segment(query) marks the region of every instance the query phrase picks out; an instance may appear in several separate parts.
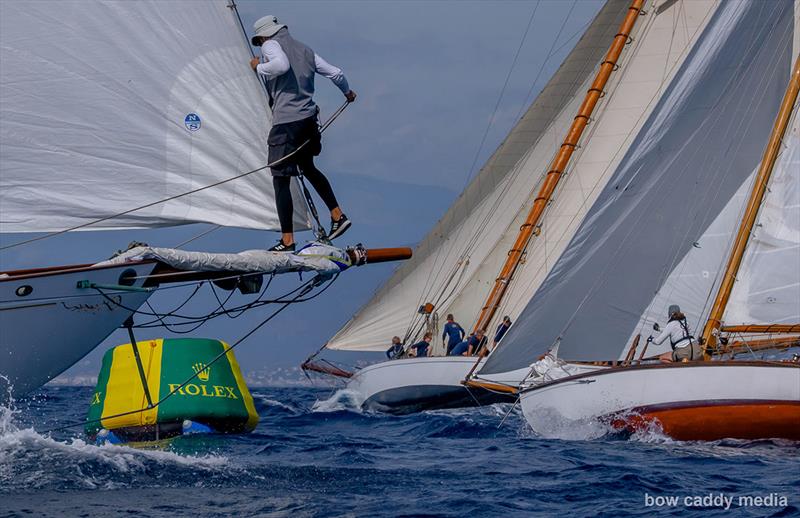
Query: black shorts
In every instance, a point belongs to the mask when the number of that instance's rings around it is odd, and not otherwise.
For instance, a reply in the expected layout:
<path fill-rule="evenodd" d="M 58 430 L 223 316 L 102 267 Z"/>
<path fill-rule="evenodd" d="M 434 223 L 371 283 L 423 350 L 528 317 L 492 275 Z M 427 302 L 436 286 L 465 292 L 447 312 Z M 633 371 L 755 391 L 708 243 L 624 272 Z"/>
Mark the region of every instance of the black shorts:
<path fill-rule="evenodd" d="M 321 137 L 316 116 L 297 121 L 275 125 L 271 128 L 268 138 L 268 157 L 269 163 L 273 163 L 297 150 L 305 141 L 309 142 L 294 155 L 270 169 L 273 176 L 299 176 L 297 164 L 301 159 L 319 155 L 321 151 Z"/>

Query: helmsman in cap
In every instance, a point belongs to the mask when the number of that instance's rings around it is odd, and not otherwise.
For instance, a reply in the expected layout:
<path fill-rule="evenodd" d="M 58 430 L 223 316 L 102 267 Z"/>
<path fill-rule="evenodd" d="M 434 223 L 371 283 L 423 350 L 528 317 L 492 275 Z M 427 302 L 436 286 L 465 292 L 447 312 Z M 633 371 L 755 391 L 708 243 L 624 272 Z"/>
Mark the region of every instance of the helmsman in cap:
<path fill-rule="evenodd" d="M 353 102 L 357 96 L 350 88 L 347 80 L 340 69 L 328 63 L 307 46 L 291 37 L 286 25 L 280 24 L 275 16 L 264 16 L 254 24 L 255 34 L 251 41 L 253 45 L 261 48 L 262 57 L 251 60 L 251 67 L 266 78 L 273 123 L 268 139 L 269 153 L 269 162 L 273 163 L 297 151 L 290 157 L 271 168 L 278 212 L 282 234 L 281 241 L 270 250 L 293 252 L 295 248 L 293 229 L 293 203 L 291 191 L 291 177 L 301 174 L 307 178 L 331 212 L 331 228 L 328 236 L 331 240 L 342 235 L 352 224 L 341 210 L 328 180 L 314 165 L 313 157 L 321 153 L 321 137 L 318 124 L 318 108 L 313 99 L 315 74 L 320 74 L 330 79 L 344 94 L 348 102 Z"/>

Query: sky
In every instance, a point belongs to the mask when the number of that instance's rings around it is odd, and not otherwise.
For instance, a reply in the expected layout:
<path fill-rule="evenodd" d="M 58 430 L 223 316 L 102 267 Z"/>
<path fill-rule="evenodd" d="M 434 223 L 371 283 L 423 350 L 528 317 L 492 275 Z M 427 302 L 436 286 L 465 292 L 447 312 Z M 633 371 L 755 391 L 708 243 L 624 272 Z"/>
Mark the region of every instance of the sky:
<path fill-rule="evenodd" d="M 362 242 L 369 247 L 413 246 L 427 233 L 495 149 L 549 79 L 603 3 L 599 0 L 475 1 L 280 1 L 236 0 L 248 32 L 257 18 L 270 13 L 289 26 L 291 33 L 344 72 L 358 98 L 324 135 L 324 150 L 316 164 L 329 177 L 342 207 L 355 224 L 338 245 Z M 346 272 L 328 291 L 313 301 L 291 307 L 237 348 L 236 353 L 246 375 L 263 382 L 277 382 L 318 348 L 343 325 L 393 271 L 394 264 L 372 265 Z M 135 239 L 156 246 L 172 246 L 205 230 L 201 224 L 174 228 L 72 233 L 0 253 L 0 270 L 100 261 Z M 190 249 L 227 252 L 271 246 L 278 234 L 225 228 L 193 243 Z M 234 342 L 262 320 L 268 310 L 254 310 L 237 319 L 211 321 L 193 335 Z M 97 375 L 104 351 L 129 340 L 121 329 L 63 375 L 62 381 Z M 342 95 L 334 85 L 319 77 L 316 98 L 323 120 L 343 102 Z M 157 293 L 150 301 L 157 310 L 169 310 L 181 302 L 189 293 Z M 348 363 L 380 359 L 380 354 L 326 353 L 327 357 Z M 216 307 L 212 293 L 202 292 L 186 307 L 198 312 Z M 137 339 L 173 336 L 168 331 L 148 329 L 140 331 Z M 278 288 L 296 285 L 296 276 L 280 280 Z M 31 236 L 20 234 L 2 237 L 5 244 Z"/>

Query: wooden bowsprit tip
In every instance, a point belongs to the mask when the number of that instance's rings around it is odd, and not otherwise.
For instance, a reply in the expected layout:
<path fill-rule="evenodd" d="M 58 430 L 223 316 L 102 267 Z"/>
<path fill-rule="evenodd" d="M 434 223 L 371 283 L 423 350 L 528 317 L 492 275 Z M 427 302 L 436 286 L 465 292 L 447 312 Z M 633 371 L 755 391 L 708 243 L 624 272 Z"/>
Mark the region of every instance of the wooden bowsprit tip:
<path fill-rule="evenodd" d="M 366 249 L 359 245 L 355 247 L 347 249 L 347 253 L 354 265 L 359 266 L 365 264 L 371 264 L 394 261 L 406 260 L 412 257 L 412 249 L 407 247 L 391 248 L 378 248 Z"/>

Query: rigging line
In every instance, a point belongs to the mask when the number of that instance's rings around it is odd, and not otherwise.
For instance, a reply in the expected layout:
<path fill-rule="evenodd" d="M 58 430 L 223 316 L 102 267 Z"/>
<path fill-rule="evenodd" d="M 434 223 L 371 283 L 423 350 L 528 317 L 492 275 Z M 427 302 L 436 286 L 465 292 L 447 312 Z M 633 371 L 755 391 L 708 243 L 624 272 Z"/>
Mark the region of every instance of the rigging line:
<path fill-rule="evenodd" d="M 252 57 L 256 57 L 254 51 L 253 53 L 251 42 L 247 38 L 247 32 L 245 28 L 236 3 L 235 0 L 229 0 L 228 6 L 234 13 L 238 21 L 241 31 L 246 43 L 246 47 L 247 47 Z"/>
<path fill-rule="evenodd" d="M 231 313 L 237 311 L 242 308 L 237 315 L 230 318 L 237 318 L 243 314 L 247 310 L 269 304 L 286 302 L 281 299 L 301 289 L 303 285 L 274 300 L 268 300 L 256 301 L 250 304 L 237 307 L 233 310 L 224 310 L 224 306 L 220 305 L 224 311 L 221 312 L 216 310 L 206 317 L 199 318 L 194 322 L 182 322 L 169 324 L 163 323 L 163 325 L 137 325 L 136 328 L 146 328 L 163 327 L 172 332 L 178 334 L 187 334 L 192 332 L 211 320 L 225 314 Z M 315 298 L 323 293 L 331 286 L 338 275 L 335 275 L 322 289 L 312 296 L 307 298 L 297 298 L 292 303 L 298 303 L 307 301 Z M 177 326 L 191 325 L 197 322 L 199 322 L 196 326 L 188 330 L 179 330 L 173 328 Z M 263 295 L 263 291 L 259 298 Z M 148 300 L 148 306 L 150 305 Z"/>
<path fill-rule="evenodd" d="M 472 175 L 490 130 L 494 123 L 495 117 L 503 98 L 518 59 L 527 37 L 536 13 L 540 4 L 540 0 L 537 0 L 515 54 L 501 90 L 478 147 L 471 165 L 468 171 L 462 191 L 466 188 L 468 182 Z"/>
<path fill-rule="evenodd" d="M 537 81 L 543 70 L 545 65 L 554 54 L 568 43 L 574 36 L 574 35 L 567 39 L 567 41 L 554 51 L 553 49 L 555 45 L 560 39 L 564 29 L 576 3 L 573 3 L 571 8 L 567 15 L 564 19 L 558 34 L 555 39 L 548 55 L 542 63 L 537 73 Z M 499 194 L 498 198 L 503 198 L 510 189 L 518 177 L 525 168 L 520 165 L 526 158 L 530 156 L 530 149 L 524 157 L 520 159 L 512 174 L 506 179 L 506 183 Z M 495 204 L 485 216 L 478 227 L 485 227 L 488 223 L 491 217 L 493 217 L 499 207 Z M 589 67 L 589 62 L 585 63 L 581 73 L 577 75 L 573 83 L 573 87 L 576 87 Z M 473 250 L 479 236 L 476 232 L 470 240 L 467 246 L 471 250 Z M 518 120 L 524 110 L 527 103 L 528 94 L 521 106 L 517 116 Z M 536 186 L 540 183 L 545 175 L 544 170 L 534 184 L 531 194 L 532 195 Z M 542 218 L 551 211 L 553 205 L 548 205 Z M 515 216 L 511 221 L 508 228 L 510 228 L 518 218 Z M 589 131 L 588 136 L 592 135 L 597 126 Z M 498 238 L 498 243 L 503 237 L 504 233 Z M 516 285 L 515 281 L 516 276 L 511 282 Z M 592 22 L 591 21 L 584 24 L 584 27 Z M 534 147 L 538 144 L 538 141 L 531 146 Z M 528 93 L 532 92 L 533 85 Z M 505 141 L 501 146 L 501 148 L 505 145 Z M 505 306 L 508 302 L 507 300 L 504 303 Z M 580 153 L 584 152 L 581 149 Z M 552 156 L 555 156 L 555 151 Z M 521 208 L 518 215 L 522 210 Z M 522 207 L 527 206 L 527 204 Z"/>
<path fill-rule="evenodd" d="M 529 90 L 525 96 L 521 107 L 515 119 L 520 119 L 525 107 L 528 103 L 528 100 L 532 95 L 536 85 L 540 78 L 545 66 L 551 57 L 568 43 L 571 39 L 575 37 L 575 34 L 566 40 L 564 44 L 557 49 L 554 48 L 564 30 L 569 19 L 578 1 L 574 0 L 567 14 L 562 23 L 557 36 L 553 41 L 547 55 L 539 68 L 532 84 Z M 592 20 L 589 20 L 579 31 L 579 32 L 583 31 L 584 27 L 588 26 Z"/>
<path fill-rule="evenodd" d="M 198 234 L 193 237 L 182 242 L 178 244 L 173 247 L 175 249 L 179 249 L 186 245 L 207 235 L 213 232 L 222 228 L 222 225 L 214 225 L 209 229 Z"/>
<path fill-rule="evenodd" d="M 506 414 L 505 414 L 503 418 L 497 428 L 501 428 L 504 424 L 508 418 L 514 411 L 521 400 L 521 396 L 519 395 L 518 395 L 513 404 Z"/>
<path fill-rule="evenodd" d="M 248 38 L 247 32 L 245 28 L 236 3 L 235 0 L 229 0 L 229 4 L 227 6 L 235 13 L 239 26 L 240 26 L 242 35 L 245 41 L 245 45 L 249 52 L 252 58 L 256 58 L 251 42 Z M 254 72 L 263 88 L 264 93 L 269 100 L 269 93 L 266 78 L 260 76 L 255 70 Z"/>
<path fill-rule="evenodd" d="M 558 33 L 554 39 L 548 54 L 538 69 L 537 74 L 531 87 L 524 99 L 517 114 L 517 120 L 521 119 L 523 111 L 527 105 L 527 101 L 531 94 L 543 71 L 546 64 L 552 56 L 574 37 L 574 35 L 569 38 L 564 44 L 554 51 L 555 44 L 558 42 L 575 7 L 577 0 L 574 1 L 562 23 Z M 499 196 L 503 197 L 510 188 L 513 182 L 521 174 L 522 167 L 518 167 L 511 175 L 507 182 Z M 531 196 L 535 193 L 536 188 L 546 175 L 544 169 L 531 190 Z M 579 77 L 583 77 L 588 68 L 589 62 L 586 62 L 580 75 L 576 76 L 576 80 L 573 83 L 573 87 L 577 86 Z M 483 225 L 488 224 L 488 219 L 496 213 L 497 207 L 494 207 L 492 211 L 487 216 Z M 557 154 L 557 149 L 553 154 L 550 160 Z M 557 147 L 559 143 L 556 138 L 555 146 Z M 542 169 L 546 168 L 548 164 L 545 164 Z M 538 141 L 531 146 L 535 147 Z M 585 26 L 591 23 L 589 20 Z M 501 146 L 502 148 L 505 144 L 505 141 Z M 525 158 L 523 157 L 520 162 Z"/>
<path fill-rule="evenodd" d="M 473 175 L 474 169 L 489 133 L 515 67 L 524 44 L 533 22 L 535 14 L 540 4 L 540 0 L 537 0 L 515 54 L 494 108 L 472 162 L 471 166 L 467 171 L 461 191 L 462 196 Z M 445 261 L 437 268 L 443 247 L 439 247 L 434 262 L 429 271 L 428 279 L 424 285 L 431 286 L 430 281 L 434 271 L 437 271 L 436 278 L 441 273 L 441 269 L 444 267 Z M 420 294 L 417 305 L 433 291 L 430 288 Z M 459 255 L 462 260 L 467 251 Z M 463 224 L 458 233 L 459 237 L 463 229 Z"/>
<path fill-rule="evenodd" d="M 209 317 L 214 318 L 223 314 L 228 313 L 245 310 L 264 305 L 274 303 L 282 303 L 284 298 L 289 296 L 301 289 L 303 285 L 302 283 L 300 286 L 274 299 L 262 299 L 266 291 L 266 286 L 262 291 L 258 298 L 254 301 L 229 309 L 224 312 L 218 312 L 219 308 L 206 315 L 200 316 L 189 316 L 169 314 L 158 314 L 153 308 L 153 313 L 144 312 L 136 308 L 132 308 L 121 303 L 110 297 L 104 290 L 96 286 L 94 289 L 109 302 L 134 314 L 157 317 L 162 316 L 171 316 L 182 319 L 189 320 L 186 324 L 192 324 L 201 319 Z M 158 327 L 149 325 L 156 321 L 154 321 L 139 325 L 134 327 Z M 183 325 L 179 323 L 171 325 Z M 194 296 L 194 292 L 190 297 Z"/>
<path fill-rule="evenodd" d="M 509 183 L 504 187 L 504 191 L 508 190 L 511 184 L 514 180 L 519 174 L 522 169 L 523 168 L 519 167 L 516 172 L 511 175 L 513 176 L 509 179 Z M 584 66 L 582 73 L 578 75 L 573 83 L 574 88 L 580 81 L 580 77 L 584 77 L 584 73 L 589 66 L 588 61 Z M 610 100 L 603 105 L 598 111 L 597 119 L 601 118 L 609 104 Z M 597 129 L 598 125 L 593 125 L 593 127 L 589 129 L 589 131 L 586 135 L 587 139 L 591 137 Z M 553 205 L 548 205 L 543 215 L 543 221 L 547 220 L 546 219 L 546 215 L 550 213 L 553 209 Z M 584 151 L 584 149 L 577 152 L 576 161 L 573 162 L 575 165 Z M 512 279 L 511 283 L 515 286 L 518 285 L 518 282 L 514 282 L 520 277 L 516 275 Z M 540 177 L 539 177 L 534 185 L 534 189 L 539 183 L 544 176 L 544 172 Z M 504 307 L 508 305 L 509 301 L 507 297 L 504 303 Z M 562 30 L 566 26 L 566 17 L 562 25 Z M 608 99 L 613 99 L 614 95 L 614 92 L 612 92 Z M 618 149 L 614 156 L 618 155 L 622 145 Z M 594 187 L 596 190 L 598 183 L 599 185 L 600 180 L 595 183 Z M 581 207 L 585 207 L 586 203 L 585 199 Z M 556 38 L 556 42 L 560 38 L 560 34 Z M 562 190 L 567 187 L 562 186 L 560 190 Z M 573 216 L 571 223 L 575 218 L 577 216 Z M 515 303 L 515 307 L 519 304 L 517 303 L 519 302 Z M 574 165 L 570 168 L 574 169 Z M 555 151 L 552 155 L 555 156 Z M 538 270 L 541 271 L 541 266 Z M 497 319 L 500 315 L 498 314 Z M 637 46 L 636 48 L 638 48 L 638 44 Z M 622 73 L 625 74 L 625 72 Z M 651 101 L 652 103 L 652 98 Z M 526 249 L 527 251 L 527 246 Z M 491 327 L 493 326 L 488 326 Z"/>
<path fill-rule="evenodd" d="M 49 429 L 43 432 L 45 434 L 77 427 L 84 426 L 88 424 L 102 424 L 102 421 L 141 413 L 157 407 L 176 393 L 199 375 L 202 370 L 195 373 L 156 402 L 146 408 L 124 412 L 102 417 L 98 419 L 76 422 L 54 428 Z M 209 367 L 222 358 L 226 356 L 228 352 L 234 349 L 267 323 L 292 304 L 300 299 L 314 289 L 316 276 L 303 284 L 303 289 L 294 299 L 287 301 L 279 308 L 278 308 L 229 347 L 220 353 L 207 363 L 206 361 L 206 366 Z M 332 284 L 335 279 L 335 277 L 328 282 L 328 285 Z M 324 289 L 315 294 L 314 296 L 321 294 Z"/>
<path fill-rule="evenodd" d="M 174 326 L 191 325 L 202 320 L 203 322 L 211 320 L 218 317 L 232 313 L 239 312 L 235 318 L 245 311 L 271 304 L 278 304 L 286 302 L 285 298 L 300 290 L 304 285 L 302 285 L 274 299 L 261 299 L 262 294 L 256 301 L 220 311 L 219 308 L 205 316 L 199 317 L 194 317 L 192 321 L 168 324 Z M 297 299 L 294 302 L 305 302 L 316 297 L 319 294 L 315 294 L 313 297 Z M 153 327 L 161 327 L 157 325 L 137 325 L 136 328 Z M 330 285 L 329 283 L 322 291 L 326 290 Z M 338 273 L 332 279 L 338 278 Z"/>
<path fill-rule="evenodd" d="M 536 78 L 533 85 L 523 101 L 517 114 L 516 119 L 519 120 L 522 113 L 524 111 L 527 104 L 527 100 L 532 92 L 536 82 L 540 77 L 546 64 L 554 53 L 553 49 L 558 41 L 559 41 L 569 19 L 578 0 L 574 0 L 569 11 L 568 12 L 562 23 L 558 33 L 554 39 L 549 52 L 537 70 Z M 507 193 L 514 181 L 519 175 L 522 169 L 521 167 L 516 167 L 508 177 L 504 179 L 505 185 L 498 194 L 497 198 L 500 199 Z M 499 208 L 499 204 L 489 205 L 487 212 L 479 221 L 480 221 L 476 227 L 477 230 L 484 229 L 490 220 L 496 213 Z M 463 258 L 473 251 L 478 239 L 480 232 L 474 232 L 470 239 L 466 243 L 461 256 Z M 498 151 L 502 149 L 507 143 L 507 138 L 499 146 Z M 575 36 L 573 35 L 557 50 L 560 50 L 569 41 Z M 438 268 L 437 277 L 438 277 L 443 265 Z M 459 231 L 458 235 L 459 237 L 464 228 L 463 226 Z M 471 169 L 474 168 L 474 161 Z M 494 118 L 494 113 L 492 116 L 492 121 Z M 510 78 L 511 71 L 509 71 L 509 76 Z M 502 99 L 503 92 L 501 92 L 501 97 Z M 427 285 L 431 285 L 428 281 Z M 535 142 L 533 146 L 537 145 Z M 587 26 L 591 21 L 586 24 Z M 500 100 L 498 99 L 498 105 Z M 477 177 L 478 181 L 480 177 Z M 480 152 L 480 147 L 478 152 Z"/>
<path fill-rule="evenodd" d="M 308 209 L 313 218 L 312 224 L 313 232 L 317 238 L 321 240 L 328 238 L 320 221 L 317 209 L 310 192 L 304 180 L 304 175 L 300 174 L 298 177 L 304 198 Z M 315 223 L 316 227 L 313 227 Z"/>
<path fill-rule="evenodd" d="M 163 316 L 153 321 L 159 323 L 147 323 L 133 326 L 138 329 L 159 328 L 163 328 L 172 333 L 177 334 L 188 334 L 197 330 L 214 317 L 210 316 L 206 318 L 200 318 L 191 322 L 182 322 L 169 324 L 163 320 Z M 192 328 L 179 330 L 174 328 L 180 325 L 193 325 Z M 145 303 L 152 311 L 155 311 L 148 299 Z"/>
<path fill-rule="evenodd" d="M 303 149 L 310 142 L 306 139 L 298 148 L 277 160 L 273 162 L 249 171 L 194 189 L 172 196 L 136 207 L 114 214 L 100 218 L 65 229 L 48 233 L 32 238 L 0 247 L 0 251 L 24 245 L 64 234 L 110 220 L 167 202 L 187 196 L 221 185 L 231 182 L 275 166 L 290 158 Z M 342 113 L 349 103 L 349 101 L 345 101 L 334 113 L 325 125 L 319 130 L 321 134 Z"/>
<path fill-rule="evenodd" d="M 169 312 L 165 314 L 156 314 L 148 299 L 146 302 L 148 306 L 155 313 L 151 316 L 156 316 L 162 319 L 167 316 L 171 316 L 178 311 L 184 307 L 198 292 L 202 288 L 202 283 L 199 283 L 195 288 L 193 292 L 179 305 L 175 308 Z"/>
<path fill-rule="evenodd" d="M 560 39 L 567 22 L 576 3 L 573 3 L 571 8 L 564 20 L 551 48 L 551 51 L 542 63 L 537 73 L 537 81 L 545 65 L 554 53 L 553 48 Z M 497 197 L 501 199 L 510 189 L 516 179 L 524 168 L 522 167 L 516 167 L 514 172 L 506 179 L 506 183 Z M 486 214 L 482 218 L 477 227 L 479 229 L 485 228 L 498 209 L 498 204 L 490 205 Z M 476 231 L 468 242 L 462 256 L 463 257 L 472 252 L 480 237 L 480 233 Z M 518 115 L 524 110 L 527 102 L 527 95 L 526 98 L 521 106 Z M 449 299 L 454 294 L 452 293 L 445 296 L 443 304 L 449 303 Z M 575 36 L 573 35 L 555 51 L 560 50 L 565 45 Z M 574 83 L 576 86 L 583 74 L 578 75 L 576 78 Z M 442 294 L 438 297 L 441 301 L 446 285 L 441 288 Z M 454 271 L 447 277 L 452 279 L 456 272 Z M 459 278 L 463 277 L 465 270 L 463 270 Z M 588 63 L 584 65 L 584 70 L 588 67 Z M 455 292 L 457 286 L 453 288 L 452 292 Z M 503 142 L 500 147 L 502 148 L 505 144 L 505 142 Z M 502 234 L 501 236 L 497 239 L 502 239 Z M 541 181 L 541 177 L 537 182 Z M 459 267 L 457 263 L 455 267 Z M 584 26 L 591 22 L 591 21 L 584 25 Z M 439 275 L 437 272 L 437 278 Z M 441 272 L 441 267 L 439 269 Z"/>
<path fill-rule="evenodd" d="M 255 308 L 270 304 L 283 303 L 285 298 L 291 295 L 301 289 L 303 285 L 273 299 L 262 299 L 264 292 L 260 295 L 258 299 L 249 303 L 229 308 L 220 307 L 205 315 L 198 316 L 170 315 L 175 318 L 186 320 L 188 322 L 180 322 L 169 324 L 174 326 L 187 325 L 191 325 L 202 320 L 208 320 L 233 313 L 242 312 Z M 138 325 L 135 327 L 158 327 L 160 326 L 145 324 Z M 134 313 L 148 314 L 145 312 L 137 311 Z M 225 302 L 233 295 L 233 290 L 228 298 Z M 124 308 L 129 310 L 131 308 Z"/>
<path fill-rule="evenodd" d="M 178 307 L 166 314 L 158 314 L 151 304 L 149 299 L 145 301 L 146 304 L 157 318 L 149 322 L 135 326 L 138 328 L 144 328 L 156 325 L 163 327 L 168 330 L 174 332 L 183 333 L 185 334 L 198 328 L 210 318 L 205 320 L 201 319 L 195 319 L 195 321 L 200 321 L 200 324 L 196 327 L 188 331 L 180 331 L 173 330 L 170 326 L 164 319 L 171 316 L 176 316 L 177 319 L 182 317 L 179 315 L 175 315 L 175 313 L 187 304 L 194 296 L 203 284 L 199 284 L 193 293 L 181 304 Z M 225 302 L 229 301 L 235 292 L 232 289 Z M 223 303 L 217 298 L 220 308 L 224 308 Z M 213 292 L 213 283 L 210 284 Z M 214 291 L 215 297 L 216 297 L 216 292 Z"/>
<path fill-rule="evenodd" d="M 231 295 L 228 296 L 225 301 L 220 301 L 217 291 L 213 283 L 210 286 L 214 296 L 220 304 L 220 307 L 224 310 L 226 315 L 231 319 L 235 319 L 239 317 L 246 312 L 247 308 L 245 308 L 240 311 L 235 315 L 231 315 L 232 311 L 227 310 L 224 306 L 225 303 L 227 303 L 233 293 L 233 290 L 231 290 Z M 269 278 L 266 284 L 262 290 L 257 300 L 258 302 L 266 292 L 275 276 L 274 272 Z"/>

